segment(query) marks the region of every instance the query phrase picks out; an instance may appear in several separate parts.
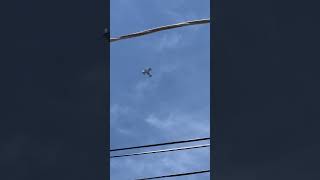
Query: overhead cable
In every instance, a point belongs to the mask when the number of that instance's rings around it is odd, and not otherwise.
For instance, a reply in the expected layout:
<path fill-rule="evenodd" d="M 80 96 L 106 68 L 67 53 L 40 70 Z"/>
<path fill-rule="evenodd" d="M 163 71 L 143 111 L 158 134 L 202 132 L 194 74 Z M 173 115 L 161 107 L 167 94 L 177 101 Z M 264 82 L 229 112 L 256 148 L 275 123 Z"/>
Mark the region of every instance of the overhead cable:
<path fill-rule="evenodd" d="M 186 143 L 199 141 L 210 140 L 210 138 L 208 137 L 204 138 L 197 138 L 185 140 L 177 141 L 175 141 L 163 143 L 152 144 L 139 146 L 130 147 L 114 149 L 111 149 L 110 152 L 126 150 L 135 149 L 150 147 L 160 146 L 167 145 L 175 144 Z"/>
<path fill-rule="evenodd" d="M 115 158 L 124 157 L 133 156 L 142 155 L 151 154 L 167 152 L 176 151 L 186 150 L 200 148 L 208 147 L 211 145 L 209 144 L 203 144 L 205 145 L 189 146 L 190 147 L 174 148 L 161 150 L 151 151 L 143 152 L 127 154 L 120 155 L 110 156 L 110 158 Z"/>
<path fill-rule="evenodd" d="M 109 42 L 113 42 L 125 39 L 127 39 L 141 36 L 153 33 L 165 30 L 167 30 L 175 28 L 183 27 L 185 26 L 196 25 L 210 23 L 210 18 L 206 19 L 204 19 L 188 21 L 175 24 L 158 27 L 134 33 L 120 36 L 118 37 L 110 38 Z M 105 33 L 106 37 L 108 37 L 107 34 L 108 33 Z"/>
<path fill-rule="evenodd" d="M 153 179 L 166 178 L 171 177 L 184 176 L 197 174 L 206 173 L 210 172 L 210 170 L 205 170 L 201 171 L 198 171 L 186 173 L 176 174 L 167 175 L 154 177 L 147 178 L 135 179 L 138 180 L 148 180 Z"/>

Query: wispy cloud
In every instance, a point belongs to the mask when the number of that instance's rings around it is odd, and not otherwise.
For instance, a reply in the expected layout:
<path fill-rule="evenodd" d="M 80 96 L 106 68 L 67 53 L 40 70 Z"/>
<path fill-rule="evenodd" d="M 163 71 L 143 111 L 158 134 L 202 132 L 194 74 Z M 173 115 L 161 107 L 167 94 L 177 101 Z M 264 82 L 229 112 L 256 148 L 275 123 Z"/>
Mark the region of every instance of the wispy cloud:
<path fill-rule="evenodd" d="M 131 108 L 130 107 L 117 104 L 112 104 L 110 110 L 111 116 L 110 120 L 111 118 L 111 123 L 116 123 L 119 119 L 120 116 L 128 114 L 131 110 Z"/>
<path fill-rule="evenodd" d="M 183 137 L 190 136 L 190 134 L 193 134 L 193 136 L 209 136 L 210 128 L 209 124 L 210 124 L 209 118 L 208 114 L 209 114 L 208 108 L 204 108 L 208 110 L 206 111 L 202 110 L 197 112 L 198 111 L 190 112 L 180 112 L 176 111 L 174 112 L 170 112 L 167 116 L 161 117 L 158 116 L 154 113 L 150 114 L 145 118 L 145 122 L 151 126 L 152 127 L 161 131 L 162 132 L 174 137 L 180 136 Z"/>
<path fill-rule="evenodd" d="M 172 33 L 167 33 L 162 35 L 158 41 L 157 45 L 155 46 L 157 51 L 163 51 L 167 49 L 174 48 L 176 48 L 182 45 L 182 40 L 181 42 L 182 36 L 182 35 L 176 32 Z"/>
<path fill-rule="evenodd" d="M 152 78 L 142 80 L 138 82 L 137 83 L 134 88 L 134 89 L 133 93 L 131 97 L 139 101 L 142 100 L 145 95 L 150 92 L 154 91 L 154 89 L 158 87 L 159 83 L 159 81 L 160 77 L 154 77 L 151 79 Z"/>
<path fill-rule="evenodd" d="M 110 18 L 111 22 L 111 35 L 113 36 L 117 36 L 122 34 L 131 33 L 127 30 L 137 30 L 142 26 L 146 24 L 145 19 L 141 10 L 141 8 L 138 3 L 135 2 L 131 0 L 115 0 L 117 1 L 112 1 L 110 2 L 111 8 Z M 132 27 L 130 28 L 119 28 L 125 25 L 128 27 Z M 116 13 L 119 12 L 123 12 L 125 11 L 127 13 Z"/>
<path fill-rule="evenodd" d="M 119 133 L 122 135 L 130 136 L 135 134 L 134 133 L 130 128 L 128 128 L 125 126 L 128 120 L 128 116 L 129 118 L 130 114 L 134 114 L 135 110 L 131 107 L 123 105 L 116 104 L 112 104 L 110 110 L 110 125 L 112 128 L 114 132 Z"/>
<path fill-rule="evenodd" d="M 198 18 L 198 16 L 194 13 L 196 12 L 180 13 L 174 10 L 170 10 L 170 9 L 164 12 L 168 15 L 166 16 L 168 16 L 172 19 L 173 19 L 177 22 L 187 21 Z"/>

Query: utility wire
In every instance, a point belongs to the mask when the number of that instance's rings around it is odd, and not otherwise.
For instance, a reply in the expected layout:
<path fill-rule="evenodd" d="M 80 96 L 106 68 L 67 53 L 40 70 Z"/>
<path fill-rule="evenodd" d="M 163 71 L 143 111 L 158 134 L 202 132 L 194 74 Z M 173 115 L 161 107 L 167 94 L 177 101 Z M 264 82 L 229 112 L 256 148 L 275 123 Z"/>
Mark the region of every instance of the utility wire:
<path fill-rule="evenodd" d="M 162 176 L 154 177 L 147 178 L 135 179 L 138 180 L 146 180 L 155 179 L 164 178 L 171 177 L 184 176 L 196 174 L 207 173 L 211 171 L 209 170 L 205 170 L 201 171 L 191 172 L 188 173 L 174 174 Z"/>
<path fill-rule="evenodd" d="M 205 145 L 189 146 L 190 147 L 175 148 L 160 150 L 154 151 L 150 151 L 137 153 L 127 154 L 120 155 L 110 156 L 110 158 L 114 158 L 125 157 L 132 156 L 143 155 L 150 154 L 161 153 L 165 152 L 178 151 L 192 149 L 208 147 L 211 145 L 209 144 L 203 144 Z"/>
<path fill-rule="evenodd" d="M 175 28 L 183 27 L 185 26 L 196 25 L 210 23 L 210 18 L 208 19 L 204 19 L 188 21 L 175 24 L 158 27 L 134 33 L 121 36 L 120 37 L 110 38 L 110 42 L 113 42 L 121 40 L 126 39 L 132 38 L 149 34 L 165 30 L 167 30 Z M 104 34 L 107 35 L 107 33 Z"/>
<path fill-rule="evenodd" d="M 207 137 L 205 138 L 199 138 L 184 140 L 180 141 L 176 141 L 164 143 L 153 144 L 138 146 L 133 147 L 121 148 L 115 149 L 111 149 L 110 152 L 117 151 L 128 150 L 133 149 L 144 148 L 148 147 L 161 146 L 166 145 L 177 144 L 184 143 L 193 142 L 200 141 L 209 140 L 211 139 Z"/>

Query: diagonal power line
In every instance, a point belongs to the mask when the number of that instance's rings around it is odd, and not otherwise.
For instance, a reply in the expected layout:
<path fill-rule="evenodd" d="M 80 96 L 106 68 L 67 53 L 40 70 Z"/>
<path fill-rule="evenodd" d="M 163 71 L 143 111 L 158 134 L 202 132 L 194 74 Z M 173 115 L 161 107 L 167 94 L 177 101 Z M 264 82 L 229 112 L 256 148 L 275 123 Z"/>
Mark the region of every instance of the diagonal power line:
<path fill-rule="evenodd" d="M 208 137 L 204 138 L 197 138 L 185 140 L 177 141 L 168 142 L 164 143 L 153 144 L 138 146 L 122 148 L 115 149 L 111 149 L 110 152 L 126 150 L 135 149 L 150 147 L 160 146 L 167 145 L 177 144 L 184 143 L 194 142 L 199 141 L 210 140 L 210 138 Z"/>
<path fill-rule="evenodd" d="M 120 155 L 110 156 L 110 158 L 115 158 L 124 157 L 133 156 L 142 155 L 151 154 L 167 152 L 177 151 L 193 149 L 200 148 L 208 147 L 211 145 L 209 144 L 203 144 L 205 145 L 189 146 L 190 147 L 175 148 L 160 150 L 154 151 L 150 151 L 137 153 L 127 154 Z"/>
<path fill-rule="evenodd" d="M 138 180 L 148 180 L 153 179 L 166 178 L 171 177 L 184 176 L 196 174 L 207 173 L 211 171 L 209 170 L 205 170 L 201 171 L 191 172 L 188 173 L 174 174 L 162 176 L 154 177 L 147 178 L 135 179 Z"/>
<path fill-rule="evenodd" d="M 183 27 L 185 26 L 196 25 L 210 23 L 210 18 L 206 19 L 204 19 L 188 21 L 175 24 L 158 27 L 134 33 L 121 36 L 112 38 L 110 38 L 110 42 L 113 42 L 125 39 L 127 39 L 141 36 L 153 33 L 165 30 L 167 30 L 175 28 Z"/>

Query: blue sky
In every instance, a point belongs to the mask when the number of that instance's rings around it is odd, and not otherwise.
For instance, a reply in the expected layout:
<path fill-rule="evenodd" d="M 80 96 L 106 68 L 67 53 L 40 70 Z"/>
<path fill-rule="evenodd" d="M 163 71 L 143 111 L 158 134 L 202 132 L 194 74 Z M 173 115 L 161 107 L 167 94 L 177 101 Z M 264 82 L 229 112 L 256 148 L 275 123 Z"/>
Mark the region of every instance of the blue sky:
<path fill-rule="evenodd" d="M 210 105 L 210 82 L 210 24 L 180 28 L 132 39 L 115 42 L 111 44 L 111 120 L 110 124 L 111 148 L 115 148 L 132 146 L 202 137 L 208 137 L 210 132 Z M 139 31 L 154 27 L 190 20 L 206 18 L 210 18 L 210 0 L 189 1 L 183 0 L 111 0 L 111 37 Z M 111 160 L 111 180 L 127 180 L 136 178 L 209 169 L 209 148 L 198 149 L 141 156 L 120 158 Z M 204 174 L 170 179 L 185 179 L 189 180 L 202 179 L 209 179 L 209 174 Z M 153 72 L 153 78 L 147 78 L 141 74 L 141 69 L 152 66 Z M 198 143 L 193 143 L 185 145 L 193 145 Z M 177 146 L 167 146 L 168 148 Z"/>

